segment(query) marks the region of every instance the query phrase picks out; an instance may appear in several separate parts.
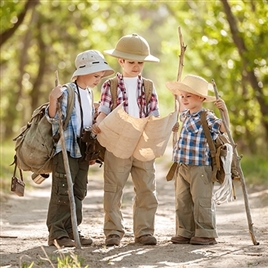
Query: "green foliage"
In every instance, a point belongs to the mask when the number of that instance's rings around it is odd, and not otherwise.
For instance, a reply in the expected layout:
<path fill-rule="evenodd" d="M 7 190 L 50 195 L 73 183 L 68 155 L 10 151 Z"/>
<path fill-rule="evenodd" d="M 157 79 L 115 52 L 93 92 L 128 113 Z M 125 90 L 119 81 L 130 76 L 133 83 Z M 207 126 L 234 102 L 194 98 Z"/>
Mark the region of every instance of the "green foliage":
<path fill-rule="evenodd" d="M 21 265 L 21 268 L 32 268 L 34 266 L 34 262 L 33 261 L 30 265 L 28 264 L 23 262 Z"/>
<path fill-rule="evenodd" d="M 83 266 L 84 260 L 84 259 L 79 258 L 77 255 L 73 254 L 72 253 L 69 257 L 68 255 L 64 257 L 63 256 L 58 258 L 57 267 L 60 268 L 82 268 L 82 267 L 86 268 L 89 266 Z"/>
<path fill-rule="evenodd" d="M 151 47 L 151 53 L 160 59 L 160 63 L 146 63 L 143 76 L 153 79 L 159 96 L 161 116 L 165 116 L 174 110 L 174 98 L 164 85 L 166 81 L 176 80 L 180 50 L 177 26 L 181 27 L 184 42 L 187 46 L 182 77 L 189 73 L 200 75 L 208 80 L 215 79 L 220 94 L 225 101 L 229 110 L 234 139 L 240 146 L 242 152 L 260 153 L 268 136 L 268 72 L 267 61 L 268 23 L 267 19 L 268 7 L 266 0 L 254 1 L 228 1 L 237 25 L 237 36 L 243 40 L 245 48 L 241 54 L 234 40 L 222 1 L 122 1 L 118 2 L 104 1 L 56 1 L 42 1 L 33 9 L 29 9 L 23 23 L 1 49 L 1 79 L 1 100 L 0 115 L 2 136 L 11 137 L 17 134 L 20 127 L 26 123 L 35 107 L 48 100 L 48 95 L 54 84 L 54 72 L 58 68 L 61 83 L 68 82 L 74 70 L 74 60 L 78 52 L 88 49 L 97 49 L 102 51 L 113 48 L 121 36 L 135 32 L 146 38 Z M 13 27 L 16 17 L 23 10 L 25 1 L 1 1 L 1 32 Z M 107 61 L 117 71 L 121 70 L 115 58 L 106 56 Z M 250 82 L 253 75 L 256 82 L 253 86 Z M 100 84 L 95 90 L 99 98 Z"/>
<path fill-rule="evenodd" d="M 248 184 L 256 184 L 256 185 L 260 184 L 264 185 L 268 185 L 268 181 L 267 177 L 268 171 L 268 156 L 266 152 L 264 155 L 253 155 L 255 156 L 250 155 L 246 155 L 242 157 L 241 161 L 241 165 L 244 175 L 245 179 Z"/>
<path fill-rule="evenodd" d="M 11 179 L 13 175 L 14 166 L 10 166 L 10 165 L 13 161 L 14 153 L 15 153 L 14 148 L 14 144 L 13 144 L 10 142 L 4 142 L 6 143 L 2 143 L 0 149 L 0 160 L 1 158 L 0 165 L 0 174 L 1 186 L 1 190 L 5 192 L 10 192 L 10 187 Z"/>

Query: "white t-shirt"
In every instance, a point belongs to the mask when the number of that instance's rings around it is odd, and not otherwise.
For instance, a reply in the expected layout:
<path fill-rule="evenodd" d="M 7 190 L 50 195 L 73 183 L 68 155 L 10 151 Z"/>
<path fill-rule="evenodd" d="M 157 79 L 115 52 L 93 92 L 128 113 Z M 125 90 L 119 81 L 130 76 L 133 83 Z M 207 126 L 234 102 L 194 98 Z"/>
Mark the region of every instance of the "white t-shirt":
<path fill-rule="evenodd" d="M 79 87 L 78 86 L 79 93 L 80 91 L 81 102 L 83 113 L 83 128 L 90 127 L 92 124 L 93 119 L 92 116 L 92 95 L 88 89 L 83 89 Z M 75 97 L 75 103 L 77 119 L 77 133 L 78 137 L 80 137 L 81 121 L 81 116 L 80 105 L 78 97 L 78 95 L 76 99 Z"/>
<path fill-rule="evenodd" d="M 128 98 L 128 114 L 134 117 L 139 118 L 139 108 L 137 102 L 138 95 L 137 88 L 138 77 L 124 77 L 124 84 L 126 89 L 126 93 Z"/>

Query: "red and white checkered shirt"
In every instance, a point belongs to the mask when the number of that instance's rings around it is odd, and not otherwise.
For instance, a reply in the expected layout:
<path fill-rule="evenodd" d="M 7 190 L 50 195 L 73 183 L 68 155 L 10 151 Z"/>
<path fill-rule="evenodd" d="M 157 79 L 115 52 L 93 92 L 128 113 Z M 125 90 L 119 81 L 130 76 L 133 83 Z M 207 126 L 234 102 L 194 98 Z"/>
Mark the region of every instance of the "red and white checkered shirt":
<path fill-rule="evenodd" d="M 137 102 L 140 112 L 140 118 L 144 118 L 150 115 L 157 117 L 159 116 L 158 97 L 155 89 L 153 85 L 152 94 L 146 108 L 146 99 L 144 86 L 142 82 L 142 76 L 138 76 L 137 85 L 136 91 L 138 92 L 137 97 Z M 110 113 L 112 109 L 113 103 L 112 97 L 110 89 L 110 81 L 108 80 L 103 83 L 101 91 L 101 97 L 100 106 L 98 111 L 106 114 Z M 117 106 L 123 102 L 124 111 L 128 113 L 128 99 L 125 88 L 124 84 L 123 75 L 117 72 L 118 83 L 117 94 Z"/>

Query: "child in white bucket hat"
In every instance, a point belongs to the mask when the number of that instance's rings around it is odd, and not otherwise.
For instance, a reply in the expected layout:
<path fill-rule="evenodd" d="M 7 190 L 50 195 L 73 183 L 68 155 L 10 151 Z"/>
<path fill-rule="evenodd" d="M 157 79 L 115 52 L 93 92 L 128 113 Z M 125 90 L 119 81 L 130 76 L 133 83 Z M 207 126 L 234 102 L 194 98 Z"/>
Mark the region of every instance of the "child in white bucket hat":
<path fill-rule="evenodd" d="M 209 147 L 201 122 L 200 113 L 204 110 L 203 106 L 203 102 L 214 102 L 217 107 L 222 110 L 229 124 L 229 119 L 227 109 L 222 99 L 216 100 L 216 98 L 208 94 L 211 84 L 201 77 L 193 75 L 188 75 L 180 82 L 166 82 L 167 88 L 180 97 L 180 102 L 185 110 L 181 113 L 180 118 L 183 123 L 181 131 L 177 142 L 174 148 L 173 161 L 178 163 L 175 175 L 175 187 L 176 199 L 175 203 L 176 211 L 176 235 L 170 239 L 175 244 L 183 244 L 208 245 L 217 243 L 215 239 L 217 236 L 215 216 L 215 211 L 213 206 L 212 197 L 213 189 L 211 160 Z M 225 132 L 225 128 L 222 120 L 216 117 L 211 111 L 207 111 L 206 118 L 213 139 L 216 139 L 219 132 Z"/>
<path fill-rule="evenodd" d="M 87 127 L 91 127 L 93 123 L 94 112 L 93 101 L 93 93 L 92 88 L 96 86 L 101 80 L 101 79 L 114 73 L 111 67 L 109 66 L 100 52 L 96 50 L 87 50 L 77 55 L 75 62 L 76 69 L 72 76 L 72 82 L 68 84 L 69 88 L 75 92 L 74 107 L 70 119 L 64 132 L 65 142 L 66 149 L 68 153 L 68 160 L 73 183 L 73 189 L 76 206 L 76 210 L 77 224 L 80 225 L 82 221 L 82 200 L 86 197 L 87 191 L 87 177 L 89 165 L 94 164 L 85 160 L 85 149 L 86 145 L 81 139 L 82 130 Z M 61 145 L 58 141 L 56 145 L 53 165 L 51 195 L 47 218 L 47 225 L 49 233 L 48 242 L 49 245 L 56 245 L 55 240 L 60 247 L 74 247 L 75 245 L 73 234 L 70 207 L 68 193 L 68 187 L 64 165 Z M 49 107 L 46 112 L 46 116 L 48 120 L 52 125 L 53 136 L 59 133 L 59 122 L 57 112 L 57 103 L 61 97 L 60 106 L 63 116 L 62 120 L 64 121 L 66 117 L 68 94 L 67 85 L 58 85 L 51 92 L 49 96 Z M 79 233 L 81 245 L 84 246 L 92 244 L 92 238 L 86 238 Z"/>
<path fill-rule="evenodd" d="M 154 227 L 155 215 L 158 203 L 156 195 L 155 173 L 154 160 L 143 162 L 133 157 L 126 159 L 122 159 L 117 157 L 110 152 L 106 150 L 104 165 L 104 210 L 105 214 L 104 231 L 106 238 L 105 245 L 110 246 L 119 245 L 121 240 L 125 233 L 123 222 L 123 218 L 120 206 L 123 194 L 123 189 L 131 173 L 136 195 L 133 208 L 133 228 L 135 238 L 135 242 L 145 245 L 156 245 L 157 241 L 154 235 Z M 117 72 L 117 97 L 116 102 L 117 106 L 123 102 L 124 109 L 129 115 L 139 118 L 144 118 L 151 115 L 159 117 L 158 100 L 156 91 L 153 85 L 150 100 L 146 103 L 144 80 L 141 74 L 144 66 L 144 62 L 159 62 L 159 59 L 150 54 L 150 48 L 146 40 L 137 34 L 131 34 L 122 37 L 117 43 L 115 49 L 107 50 L 104 53 L 117 58 L 119 63 L 122 68 L 122 74 Z M 107 80 L 102 87 L 102 92 L 99 110 L 100 114 L 97 119 L 96 132 L 101 132 L 97 125 L 114 109 L 111 92 L 111 81 Z"/>

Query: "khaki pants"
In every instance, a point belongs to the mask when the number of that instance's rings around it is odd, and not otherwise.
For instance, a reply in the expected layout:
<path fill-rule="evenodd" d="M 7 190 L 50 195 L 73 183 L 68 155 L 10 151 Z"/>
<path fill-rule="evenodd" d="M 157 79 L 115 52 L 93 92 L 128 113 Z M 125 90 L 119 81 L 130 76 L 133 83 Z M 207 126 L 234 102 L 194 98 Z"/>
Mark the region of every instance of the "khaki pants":
<path fill-rule="evenodd" d="M 175 186 L 176 192 L 176 234 L 188 238 L 195 236 L 200 237 L 206 237 L 213 238 L 217 237 L 214 202 L 212 202 L 213 184 L 211 177 L 212 171 L 211 166 L 192 166 L 183 164 L 178 167 L 176 174 Z"/>
<path fill-rule="evenodd" d="M 104 231 L 106 237 L 111 234 L 117 234 L 122 238 L 125 233 L 123 222 L 123 217 L 121 211 L 121 205 L 123 194 L 123 189 L 130 174 L 131 174 L 135 193 L 136 194 L 133 206 L 133 231 L 136 238 L 146 234 L 154 234 L 154 227 L 155 215 L 158 204 L 156 193 L 155 173 L 154 160 L 145 162 L 140 161 L 132 157 L 127 159 L 122 159 L 118 158 L 108 151 L 106 151 L 104 165 L 104 210 L 105 214 Z"/>

